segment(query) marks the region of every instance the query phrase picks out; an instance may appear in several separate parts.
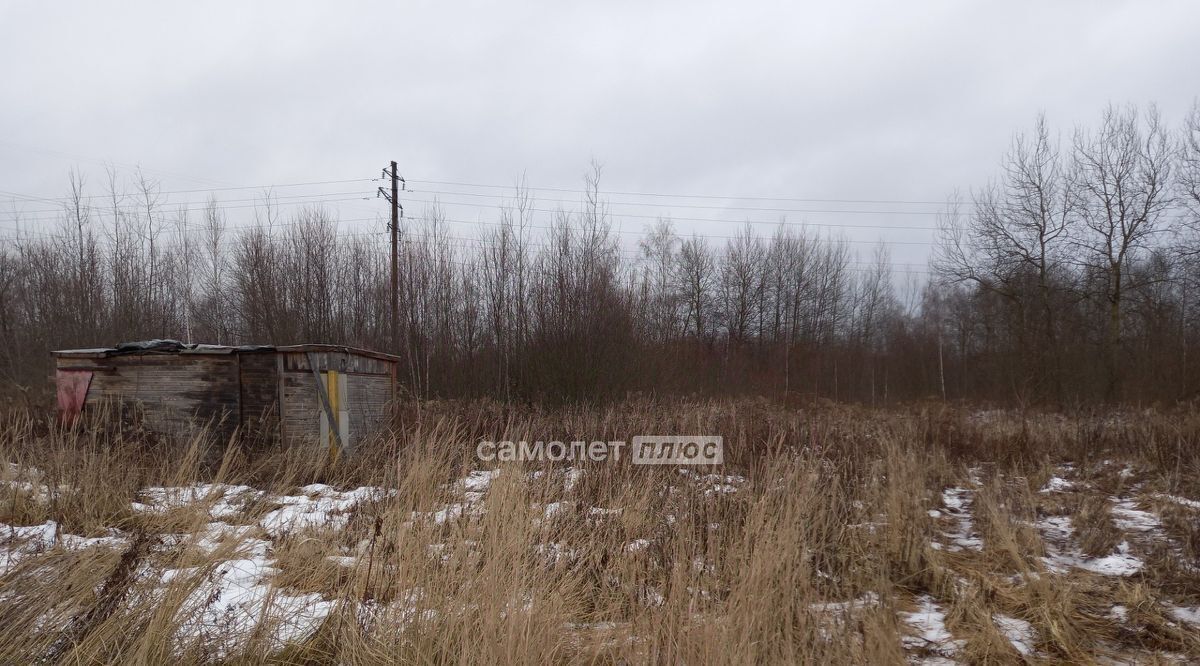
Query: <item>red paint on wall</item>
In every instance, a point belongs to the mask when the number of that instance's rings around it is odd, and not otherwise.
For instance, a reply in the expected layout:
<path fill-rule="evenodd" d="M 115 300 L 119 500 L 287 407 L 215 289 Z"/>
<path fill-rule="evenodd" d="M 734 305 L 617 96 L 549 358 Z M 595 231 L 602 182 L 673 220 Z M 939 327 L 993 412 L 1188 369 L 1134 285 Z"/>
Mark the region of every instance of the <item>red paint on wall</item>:
<path fill-rule="evenodd" d="M 56 373 L 57 403 L 60 421 L 71 421 L 78 417 L 85 403 L 93 372 L 88 370 L 71 370 L 57 369 Z"/>

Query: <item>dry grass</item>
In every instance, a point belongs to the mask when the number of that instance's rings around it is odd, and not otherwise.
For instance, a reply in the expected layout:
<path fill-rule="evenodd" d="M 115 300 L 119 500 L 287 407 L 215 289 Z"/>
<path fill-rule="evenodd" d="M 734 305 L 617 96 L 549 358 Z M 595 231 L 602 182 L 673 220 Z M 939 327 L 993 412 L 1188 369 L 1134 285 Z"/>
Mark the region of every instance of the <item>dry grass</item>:
<path fill-rule="evenodd" d="M 1068 419 L 1052 415 L 978 414 L 936 407 L 884 412 L 829 405 L 798 411 L 762 401 L 658 402 L 639 400 L 613 406 L 545 409 L 489 403 L 432 403 L 406 408 L 401 429 L 362 446 L 354 458 L 331 466 L 320 450 L 246 450 L 209 441 L 202 429 L 178 440 L 158 440 L 99 415 L 65 432 L 28 413 L 0 419 L 0 522 L 5 561 L 0 562 L 0 662 L 461 663 L 895 663 L 943 656 L 969 663 L 1200 659 L 1195 629 L 1177 611 L 1200 602 L 1200 577 L 1195 572 L 1198 510 L 1159 497 L 1198 498 L 1200 419 L 1190 414 Z M 607 463 L 501 465 L 496 475 L 470 477 L 478 440 L 627 440 L 640 433 L 724 434 L 727 465 L 711 470 Z M 155 488 L 192 488 L 223 483 L 182 497 Z M 29 536 L 50 521 L 54 538 Z M 1070 482 L 1043 491 L 1056 478 Z"/>

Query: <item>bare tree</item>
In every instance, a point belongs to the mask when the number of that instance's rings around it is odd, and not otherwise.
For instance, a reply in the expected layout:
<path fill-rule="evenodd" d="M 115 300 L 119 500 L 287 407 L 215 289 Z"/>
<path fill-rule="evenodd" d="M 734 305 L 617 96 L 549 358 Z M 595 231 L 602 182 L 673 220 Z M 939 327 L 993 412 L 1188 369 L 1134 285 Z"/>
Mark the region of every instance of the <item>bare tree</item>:
<path fill-rule="evenodd" d="M 1012 328 L 1024 373 L 1040 393 L 1059 400 L 1061 375 L 1058 368 L 1058 336 L 1057 309 L 1061 304 L 1065 257 L 1069 246 L 1069 233 L 1081 206 L 1075 182 L 1067 176 L 1056 140 L 1052 139 L 1044 116 L 1038 115 L 1032 135 L 1019 134 L 1014 137 L 1011 148 L 1002 161 L 1003 179 L 975 194 L 972 214 L 964 216 L 955 207 L 944 217 L 934 267 L 942 279 L 952 283 L 968 282 L 1005 298 L 1014 308 Z"/>
<path fill-rule="evenodd" d="M 1193 105 L 1185 120 L 1180 138 L 1178 180 L 1180 197 L 1186 210 L 1185 226 L 1189 234 L 1180 247 L 1182 253 L 1190 259 L 1200 258 L 1200 101 L 1196 101 Z"/>
<path fill-rule="evenodd" d="M 762 270 L 765 263 L 766 250 L 761 241 L 754 234 L 751 225 L 747 224 L 726 246 L 721 263 L 721 293 L 725 326 L 731 346 L 739 347 L 746 343 L 754 328 L 757 306 L 765 286 L 765 277 Z"/>
<path fill-rule="evenodd" d="M 1151 107 L 1142 120 L 1136 108 L 1109 107 L 1104 113 L 1099 131 L 1077 131 L 1073 150 L 1074 178 L 1081 196 L 1079 208 L 1082 225 L 1073 240 L 1080 254 L 1078 261 L 1085 269 L 1103 278 L 1103 295 L 1109 312 L 1104 343 L 1104 360 L 1107 376 L 1106 397 L 1113 401 L 1121 398 L 1122 370 L 1119 357 L 1122 348 L 1123 306 L 1129 285 L 1127 268 L 1148 246 L 1171 202 L 1170 182 L 1173 153 L 1167 130 L 1162 126 L 1157 109 Z"/>
<path fill-rule="evenodd" d="M 227 302 L 228 298 L 227 257 L 225 245 L 225 236 L 227 224 L 224 214 L 215 197 L 211 197 L 205 209 L 201 230 L 203 234 L 203 260 L 200 264 L 199 276 L 201 281 L 204 306 L 204 317 L 207 333 L 206 337 L 221 345 L 230 339 Z"/>
<path fill-rule="evenodd" d="M 690 332 L 698 340 L 711 344 L 713 337 L 711 317 L 714 303 L 714 288 L 716 284 L 715 261 L 706 240 L 702 237 L 694 235 L 689 239 L 684 241 L 680 249 L 677 270 L 677 279 L 683 298 L 685 310 L 685 332 Z"/>
<path fill-rule="evenodd" d="M 639 250 L 643 265 L 643 284 L 646 291 L 647 311 L 643 317 L 649 338 L 661 342 L 674 338 L 681 328 L 680 295 L 675 274 L 681 240 L 675 233 L 670 218 L 659 218 L 655 224 L 639 242 Z"/>

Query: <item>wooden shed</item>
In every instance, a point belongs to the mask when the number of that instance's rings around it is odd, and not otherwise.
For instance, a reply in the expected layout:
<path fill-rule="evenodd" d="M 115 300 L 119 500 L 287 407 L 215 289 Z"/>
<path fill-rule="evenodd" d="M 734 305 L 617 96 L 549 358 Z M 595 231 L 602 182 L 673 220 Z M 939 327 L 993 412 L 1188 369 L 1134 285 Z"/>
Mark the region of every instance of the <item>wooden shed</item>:
<path fill-rule="evenodd" d="M 149 428 L 168 434 L 195 426 L 207 425 L 226 438 L 238 430 L 290 445 L 319 442 L 345 449 L 387 425 L 396 391 L 397 356 L 336 345 L 314 344 L 283 346 L 232 346 L 185 344 L 170 339 L 120 344 L 112 348 L 63 350 L 52 352 L 56 362 L 56 386 L 60 413 L 67 419 L 92 405 L 106 401 L 138 404 Z"/>

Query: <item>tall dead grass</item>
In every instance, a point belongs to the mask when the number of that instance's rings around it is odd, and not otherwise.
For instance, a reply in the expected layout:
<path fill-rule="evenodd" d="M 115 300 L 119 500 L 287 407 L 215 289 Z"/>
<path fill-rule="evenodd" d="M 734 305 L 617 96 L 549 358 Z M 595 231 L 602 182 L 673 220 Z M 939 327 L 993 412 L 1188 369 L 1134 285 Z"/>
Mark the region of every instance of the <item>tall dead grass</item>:
<path fill-rule="evenodd" d="M 1165 491 L 1200 496 L 1196 481 L 1200 421 L 1190 415 L 1150 415 L 1096 422 L 1041 415 L 991 415 L 986 419 L 940 406 L 888 412 L 833 406 L 814 411 L 786 409 L 765 401 L 635 401 L 608 407 L 571 406 L 552 409 L 487 402 L 429 403 L 405 408 L 396 431 L 363 444 L 351 458 L 331 465 L 321 448 L 271 450 L 212 440 L 202 427 L 182 439 L 158 439 L 97 414 L 67 430 L 34 413 L 13 413 L 0 420 L 0 458 L 9 463 L 0 496 L 0 523 L 19 526 L 55 521 L 62 531 L 85 537 L 124 534 L 119 546 L 72 550 L 58 545 L 7 567 L 0 579 L 0 662 L 127 663 L 197 662 L 270 663 L 898 663 L 904 661 L 901 615 L 919 594 L 941 601 L 968 661 L 1009 663 L 1024 660 L 991 620 L 998 612 L 1030 622 L 1048 659 L 1093 659 L 1123 639 L 1100 606 L 1119 592 L 1084 580 L 1039 576 L 1036 490 L 1052 464 L 1118 459 L 1136 464 Z M 311 594 L 332 605 L 315 630 L 279 642 L 281 622 L 269 598 L 252 630 L 216 624 L 196 631 L 196 592 L 240 555 L 238 537 L 200 548 L 193 537 L 214 521 L 201 501 L 154 514 L 130 509 L 146 487 L 241 483 L 268 492 L 223 520 L 268 543 L 273 596 Z M 480 502 L 466 504 L 455 481 L 480 464 L 472 457 L 478 440 L 624 440 L 655 433 L 723 434 L 727 464 L 721 470 L 636 467 L 626 462 L 577 463 L 570 482 L 559 464 L 503 464 Z M 342 525 L 318 525 L 267 535 L 257 519 L 277 507 L 271 499 L 315 482 L 347 489 L 373 485 L 393 492 L 356 505 Z M 974 513 L 985 547 L 979 552 L 949 552 L 933 546 L 946 526 L 930 514 L 947 486 L 968 482 L 968 469 L 984 462 L 992 469 L 974 494 Z M 1089 550 L 1109 550 L 1111 521 L 1097 500 L 1082 500 L 1078 514 Z M 1199 655 L 1194 642 L 1149 614 L 1143 622 L 1166 649 Z M 1139 592 L 1120 591 L 1128 603 L 1157 592 L 1153 582 Z M 708 473 L 741 477 L 729 483 L 704 480 Z M 462 504 L 439 522 L 428 517 Z"/>

